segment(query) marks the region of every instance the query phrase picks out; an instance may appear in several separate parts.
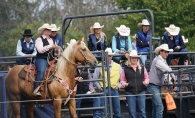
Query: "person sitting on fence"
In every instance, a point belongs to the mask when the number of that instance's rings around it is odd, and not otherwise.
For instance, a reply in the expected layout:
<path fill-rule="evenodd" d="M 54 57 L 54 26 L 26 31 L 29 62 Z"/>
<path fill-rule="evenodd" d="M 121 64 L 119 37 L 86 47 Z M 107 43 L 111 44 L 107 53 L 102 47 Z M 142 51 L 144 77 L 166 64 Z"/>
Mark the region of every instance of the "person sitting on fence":
<path fill-rule="evenodd" d="M 163 36 L 163 40 L 165 44 L 168 44 L 169 48 L 174 50 L 174 52 L 188 52 L 186 48 L 185 47 L 183 40 L 180 34 L 179 35 L 180 29 L 180 28 L 175 26 L 174 24 L 170 24 L 170 26 L 169 27 L 165 27 L 166 31 Z M 169 55 L 166 60 L 167 60 L 168 65 L 171 65 L 171 59 L 179 58 L 178 66 L 179 65 L 184 65 L 184 62 L 187 57 L 187 54 L 179 54 L 175 55 Z"/>
<path fill-rule="evenodd" d="M 116 27 L 117 32 L 118 31 L 112 38 L 112 49 L 114 53 L 115 51 L 115 55 L 122 54 L 123 54 L 122 56 L 118 57 L 113 57 L 113 61 L 119 64 L 120 64 L 120 60 L 127 60 L 125 56 L 126 53 L 130 53 L 130 52 L 132 49 L 131 39 L 129 35 L 130 35 L 130 28 L 125 26 L 126 25 L 121 25 L 120 27 Z"/>
<path fill-rule="evenodd" d="M 137 51 L 136 50 L 132 50 L 130 54 L 126 55 L 128 59 L 128 65 L 122 70 L 121 79 L 120 79 L 122 86 L 126 87 L 125 88 L 126 94 L 127 95 L 126 97 L 128 105 L 129 117 L 131 118 L 135 118 L 137 117 L 137 113 L 138 111 L 138 114 L 139 118 L 146 118 L 146 113 L 145 100 L 146 102 L 145 93 L 147 88 L 146 87 L 149 83 L 149 77 L 147 71 L 145 67 L 140 65 L 139 59 L 139 55 L 137 55 Z M 136 109 L 139 110 L 136 112 Z"/>
<path fill-rule="evenodd" d="M 149 52 L 149 42 L 151 34 L 151 31 L 149 29 L 150 24 L 149 23 L 145 18 L 144 20 L 143 18 L 142 23 L 138 23 L 138 27 L 139 27 L 143 28 L 137 33 L 136 38 L 136 45 L 138 53 L 147 52 Z M 146 66 L 145 65 L 145 63 L 147 59 L 147 55 L 142 55 L 141 54 L 140 59 L 142 63 L 142 65 Z"/>
<path fill-rule="evenodd" d="M 90 27 L 90 30 L 91 32 L 88 37 L 88 47 L 90 51 L 98 51 L 105 50 L 107 47 L 107 38 L 104 32 L 102 32 L 102 28 L 105 26 L 103 24 L 102 26 L 98 23 L 100 22 L 95 22 L 93 26 Z M 94 56 L 100 56 L 100 54 L 96 54 L 98 53 L 94 54 Z"/>
<path fill-rule="evenodd" d="M 36 56 L 37 52 L 35 46 L 35 39 L 31 37 L 35 34 L 32 34 L 30 29 L 25 29 L 24 31 L 23 38 L 19 39 L 17 44 L 16 55 L 19 56 L 30 56 L 32 57 L 17 58 L 16 61 L 18 65 L 28 64 L 33 63 L 34 59 L 33 55 L 34 56 Z"/>
<path fill-rule="evenodd" d="M 59 47 L 63 48 L 62 45 L 62 36 L 56 32 L 60 30 L 60 27 L 56 28 L 58 27 L 54 24 L 51 24 L 51 29 L 52 27 L 51 31 L 51 35 L 50 36 L 53 40 L 54 38 L 54 40 L 58 46 L 61 46 Z"/>
<path fill-rule="evenodd" d="M 119 82 L 120 76 L 122 70 L 121 66 L 113 61 L 112 58 L 114 54 L 113 52 L 112 54 L 112 49 L 110 48 L 108 48 L 104 51 L 107 52 L 108 52 L 109 69 L 110 71 L 110 79 L 109 77 L 110 81 L 111 91 L 112 101 L 113 116 L 113 118 L 122 118 L 121 111 L 120 103 L 119 94 L 118 90 L 120 86 Z M 103 72 L 101 68 L 100 67 L 96 67 L 94 72 L 93 77 L 94 81 L 96 79 L 103 78 Z M 106 69 L 104 74 L 105 76 L 105 83 L 106 81 L 105 86 L 106 96 L 109 96 L 108 91 L 108 83 L 107 72 Z M 99 83 L 95 84 L 96 88 L 100 90 L 102 92 L 104 91 L 103 84 L 103 83 L 101 80 Z M 104 98 L 101 98 L 101 106 L 105 106 L 104 99 Z M 109 102 L 109 98 L 106 98 L 107 99 L 107 103 Z M 107 115 L 104 112 L 102 113 L 105 115 Z M 100 63 L 99 65 L 101 65 Z"/>
<path fill-rule="evenodd" d="M 94 88 L 93 87 L 93 82 L 83 82 L 79 80 L 92 80 L 91 73 L 90 75 L 89 69 L 85 68 L 84 70 L 78 69 L 77 70 L 77 74 L 75 79 L 77 84 L 77 93 L 75 94 L 91 94 L 96 92 Z M 83 98 L 82 100 L 82 97 L 76 97 L 76 108 L 80 108 L 81 107 L 81 103 L 83 99 L 87 100 L 88 101 L 92 101 L 93 103 L 93 107 L 100 107 L 100 98 L 98 98 L 97 96 L 94 98 Z M 94 109 L 93 112 L 93 118 L 101 118 L 102 116 L 102 115 L 99 109 Z M 81 118 L 80 113 L 81 112 L 77 111 L 77 117 L 80 118 Z"/>

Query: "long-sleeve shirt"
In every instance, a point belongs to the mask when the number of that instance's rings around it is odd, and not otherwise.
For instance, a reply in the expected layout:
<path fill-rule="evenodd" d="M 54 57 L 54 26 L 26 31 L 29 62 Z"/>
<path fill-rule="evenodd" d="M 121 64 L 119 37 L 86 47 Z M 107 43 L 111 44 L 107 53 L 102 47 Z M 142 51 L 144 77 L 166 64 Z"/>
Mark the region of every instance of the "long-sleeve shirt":
<path fill-rule="evenodd" d="M 26 54 L 22 52 L 22 49 L 21 40 L 19 39 L 17 44 L 16 53 L 17 56 L 25 56 Z M 28 44 L 28 41 L 27 43 L 25 39 L 24 42 L 26 42 L 26 45 L 28 49 L 31 42 L 32 44 L 33 42 L 32 38 Z M 34 46 L 34 50 L 32 54 L 34 57 L 37 53 L 36 49 Z"/>
<path fill-rule="evenodd" d="M 43 39 L 44 39 L 48 40 L 49 44 L 50 45 L 44 46 L 43 47 L 43 43 L 41 37 L 37 38 L 36 43 L 35 41 L 35 46 L 37 50 L 39 53 L 43 53 L 47 51 L 52 48 L 53 42 L 52 38 L 46 39 L 46 36 L 42 35 Z"/>
<path fill-rule="evenodd" d="M 122 69 L 121 77 L 120 81 L 123 87 L 124 85 L 125 87 L 126 81 L 126 79 L 124 69 Z M 144 68 L 144 81 L 146 85 L 149 84 L 149 76 L 145 67 Z M 132 68 L 134 69 L 135 72 L 136 70 L 136 68 Z"/>
<path fill-rule="evenodd" d="M 112 50 L 115 52 L 119 52 L 121 50 L 127 51 L 133 50 L 132 49 L 131 39 L 129 35 L 127 41 L 128 39 L 128 50 L 125 50 L 125 39 L 121 39 L 119 36 L 120 42 L 119 46 L 120 44 L 120 50 L 118 48 L 117 50 L 117 46 L 116 42 L 117 44 L 116 38 L 114 35 L 112 38 Z"/>
<path fill-rule="evenodd" d="M 100 67 L 98 67 L 97 68 L 96 67 L 93 75 L 93 79 L 99 79 L 100 73 Z M 94 84 L 99 90 L 101 87 L 98 81 L 94 81 Z M 114 64 L 113 60 L 110 65 L 109 63 L 109 69 L 111 72 L 112 66 Z M 119 73 L 121 74 L 122 70 L 121 66 L 119 69 Z M 102 65 L 100 64 L 98 64 L 98 66 Z M 111 78 L 110 81 L 112 81 Z M 118 86 L 120 86 L 119 84 Z"/>

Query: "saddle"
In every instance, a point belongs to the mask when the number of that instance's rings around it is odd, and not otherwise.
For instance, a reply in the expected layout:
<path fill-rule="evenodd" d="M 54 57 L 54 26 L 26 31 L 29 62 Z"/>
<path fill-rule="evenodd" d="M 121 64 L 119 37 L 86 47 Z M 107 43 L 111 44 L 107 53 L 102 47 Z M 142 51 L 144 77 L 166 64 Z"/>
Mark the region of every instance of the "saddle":
<path fill-rule="evenodd" d="M 45 93 L 45 97 L 49 97 L 47 93 L 48 93 L 47 84 L 51 83 L 53 79 L 54 78 L 49 78 L 48 80 L 48 78 L 55 70 L 57 60 L 54 59 L 54 60 L 49 61 L 48 65 L 46 69 L 45 73 L 40 85 L 35 89 L 33 93 L 38 91 L 39 89 L 44 96 Z M 31 65 L 27 65 L 19 72 L 18 76 L 28 82 L 31 82 L 32 84 L 32 86 L 34 86 L 35 76 L 36 72 L 37 74 L 36 66 L 32 64 Z"/>

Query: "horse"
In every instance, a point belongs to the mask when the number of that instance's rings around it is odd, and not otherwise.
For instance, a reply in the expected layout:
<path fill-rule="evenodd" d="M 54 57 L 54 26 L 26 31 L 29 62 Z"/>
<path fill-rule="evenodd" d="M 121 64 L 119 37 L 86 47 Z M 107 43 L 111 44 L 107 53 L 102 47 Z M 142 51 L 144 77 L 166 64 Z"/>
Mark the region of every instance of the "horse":
<path fill-rule="evenodd" d="M 75 98 L 74 100 L 76 93 L 75 89 L 76 87 L 75 76 L 78 64 L 79 63 L 87 64 L 90 66 L 95 67 L 98 63 L 96 59 L 92 53 L 91 53 L 87 47 L 84 42 L 84 38 L 81 38 L 81 39 L 77 41 L 74 39 L 72 39 L 66 49 L 60 55 L 56 64 L 56 70 L 50 84 L 47 84 L 48 94 L 49 94 L 54 107 L 54 117 L 57 118 L 61 118 L 61 108 L 62 104 L 65 100 L 65 98 L 68 99 L 67 106 L 69 110 L 71 115 L 73 118 L 77 118 L 76 111 Z M 26 108 L 26 117 L 29 118 L 34 118 L 34 101 L 30 101 L 33 100 L 43 100 L 46 98 L 39 97 L 32 94 L 33 91 L 34 81 L 29 81 L 27 82 L 23 79 L 18 76 L 18 73 L 23 69 L 25 65 L 16 65 L 10 70 L 6 76 L 5 80 L 6 86 L 6 91 L 7 97 L 13 110 L 13 113 L 15 118 L 20 118 L 20 100 L 28 100 L 31 102 L 24 102 L 24 104 Z M 14 101 L 16 102 L 11 102 Z"/>

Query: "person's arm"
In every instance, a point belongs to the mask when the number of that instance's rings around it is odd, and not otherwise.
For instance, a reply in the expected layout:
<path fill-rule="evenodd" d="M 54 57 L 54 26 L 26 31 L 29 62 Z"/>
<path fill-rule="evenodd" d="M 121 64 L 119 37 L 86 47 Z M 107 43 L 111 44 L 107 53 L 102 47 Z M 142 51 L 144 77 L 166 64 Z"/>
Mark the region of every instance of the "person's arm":
<path fill-rule="evenodd" d="M 130 36 L 128 36 L 128 51 L 131 51 L 132 49 L 132 45 Z"/>
<path fill-rule="evenodd" d="M 36 56 L 37 52 L 36 47 L 34 47 L 34 50 L 32 54 L 34 56 Z"/>
<path fill-rule="evenodd" d="M 17 44 L 16 53 L 17 56 L 25 56 L 26 54 L 22 52 L 21 40 L 19 39 Z"/>
<path fill-rule="evenodd" d="M 143 43 L 145 42 L 142 42 L 141 38 L 137 32 L 136 41 L 137 39 L 137 45 L 141 48 L 150 46 L 149 45 L 149 43 L 147 42 Z"/>
<path fill-rule="evenodd" d="M 104 51 L 107 47 L 107 38 L 105 34 L 104 39 Z"/>
<path fill-rule="evenodd" d="M 114 35 L 112 38 L 112 49 L 114 52 L 118 52 L 121 51 L 116 48 L 116 39 Z"/>
<path fill-rule="evenodd" d="M 124 69 L 122 69 L 120 80 L 120 82 L 124 88 L 125 87 L 127 86 L 125 74 Z"/>
<path fill-rule="evenodd" d="M 37 39 L 35 43 L 35 46 L 37 50 L 39 53 L 43 53 L 47 51 L 49 51 L 47 50 L 54 48 L 52 47 L 53 45 L 53 40 L 49 39 L 51 40 L 51 44 L 44 46 L 43 45 L 42 39 L 40 37 L 38 38 Z M 50 43 L 49 40 L 48 42 Z"/>
<path fill-rule="evenodd" d="M 163 72 L 167 72 L 165 71 L 170 72 L 173 70 L 170 68 L 170 67 L 161 60 L 158 60 L 156 63 L 156 67 L 162 71 Z"/>
<path fill-rule="evenodd" d="M 149 83 L 149 78 L 148 73 L 145 67 L 144 68 L 144 82 L 143 80 L 144 85 L 148 85 Z"/>
<path fill-rule="evenodd" d="M 91 52 L 92 50 L 92 40 L 90 34 L 88 37 L 88 48 Z"/>
<path fill-rule="evenodd" d="M 93 81 L 90 81 L 89 84 L 89 90 L 94 90 L 93 83 Z M 89 69 L 88 70 L 88 79 L 91 80 L 92 80 L 92 79 Z"/>
<path fill-rule="evenodd" d="M 100 68 L 98 67 L 96 68 L 95 68 L 93 76 L 93 79 L 99 79 Z M 99 90 L 101 87 L 98 81 L 94 81 L 94 84 Z"/>

